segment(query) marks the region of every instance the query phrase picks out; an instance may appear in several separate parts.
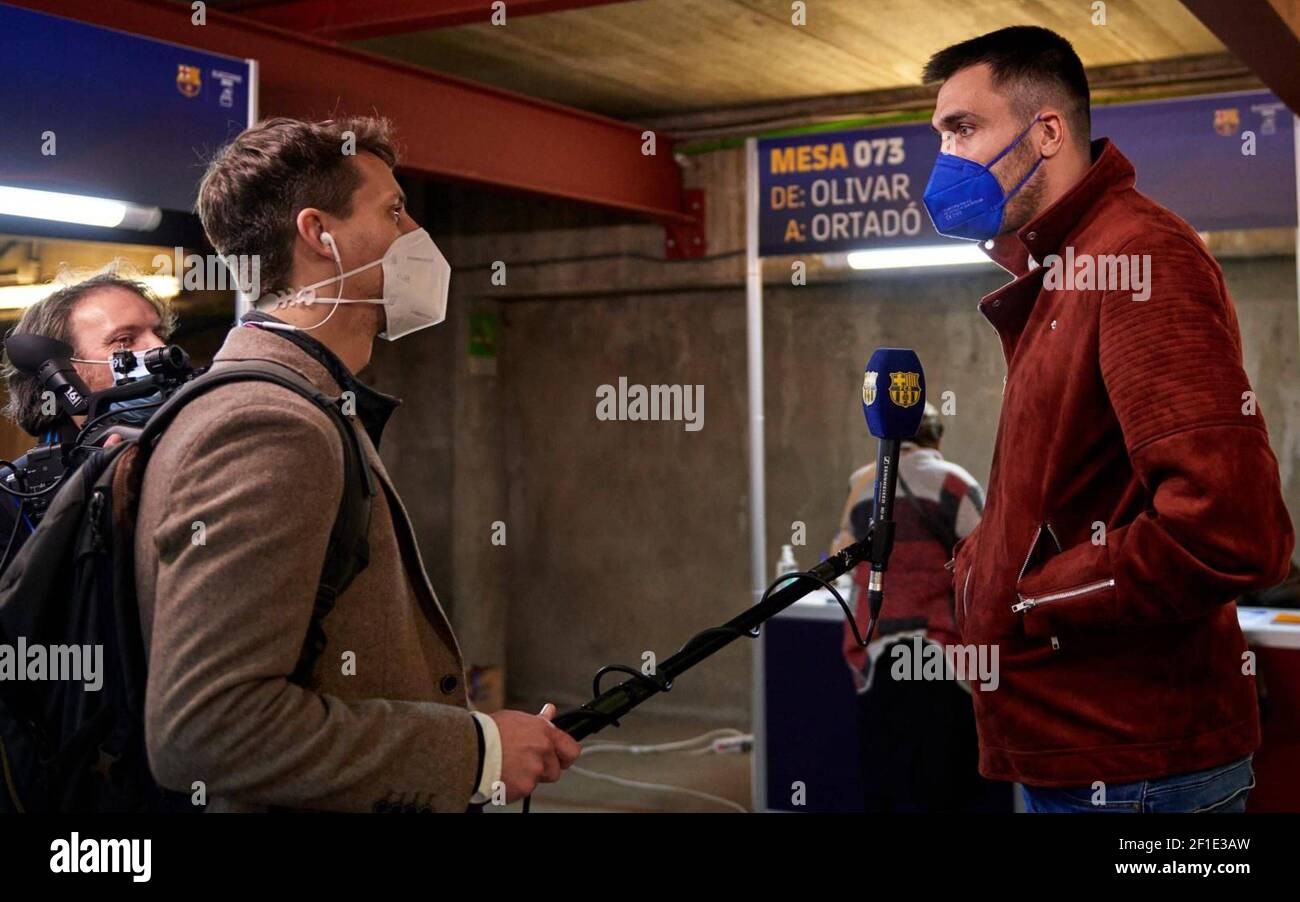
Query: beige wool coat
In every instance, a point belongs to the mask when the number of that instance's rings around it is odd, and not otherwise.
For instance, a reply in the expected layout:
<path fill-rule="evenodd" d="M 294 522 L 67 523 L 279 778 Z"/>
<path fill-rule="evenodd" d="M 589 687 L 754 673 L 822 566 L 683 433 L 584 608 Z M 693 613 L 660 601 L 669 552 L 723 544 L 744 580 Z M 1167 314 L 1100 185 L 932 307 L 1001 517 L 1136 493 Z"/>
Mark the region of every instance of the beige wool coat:
<path fill-rule="evenodd" d="M 427 578 L 405 510 L 366 431 L 351 419 L 380 490 L 373 499 L 368 537 L 370 561 L 324 620 L 328 643 L 306 688 L 289 682 L 306 635 L 328 539 L 343 492 L 343 448 L 336 426 L 313 403 L 278 385 L 244 381 L 214 389 L 185 407 L 165 432 L 143 474 L 135 546 L 137 583 L 148 666 L 146 738 L 150 764 L 161 785 L 190 794 L 201 780 L 211 810 L 260 810 L 269 806 L 365 812 L 393 803 L 440 811 L 465 811 L 479 766 L 479 740 L 467 703 L 462 657 L 452 630 Z M 233 361 L 270 360 L 287 366 L 333 397 L 341 390 L 323 364 L 282 336 L 256 328 L 236 327 L 214 359 L 214 369 Z"/>

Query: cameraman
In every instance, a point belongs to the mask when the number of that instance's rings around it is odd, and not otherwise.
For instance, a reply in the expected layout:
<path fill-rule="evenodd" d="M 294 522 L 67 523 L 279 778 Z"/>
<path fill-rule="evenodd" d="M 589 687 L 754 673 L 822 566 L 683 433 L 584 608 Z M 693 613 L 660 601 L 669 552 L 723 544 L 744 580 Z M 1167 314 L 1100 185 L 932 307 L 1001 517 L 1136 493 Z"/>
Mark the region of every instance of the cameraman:
<path fill-rule="evenodd" d="M 142 351 L 164 345 L 175 327 L 175 317 L 168 305 L 141 283 L 108 271 L 60 289 L 27 308 L 9 335 L 35 334 L 67 343 L 74 349 L 73 365 L 91 392 L 99 392 L 114 385 L 114 374 L 108 362 L 116 350 Z M 72 440 L 83 418 L 75 417 L 70 423 L 48 404 L 37 376 L 18 371 L 5 356 L 3 373 L 8 395 L 3 414 L 45 446 L 65 440 Z M 33 520 L 25 513 L 19 515 L 19 499 L 6 491 L 0 496 L 0 571 L 33 529 Z M 11 471 L 0 464 L 0 482 L 12 487 Z"/>

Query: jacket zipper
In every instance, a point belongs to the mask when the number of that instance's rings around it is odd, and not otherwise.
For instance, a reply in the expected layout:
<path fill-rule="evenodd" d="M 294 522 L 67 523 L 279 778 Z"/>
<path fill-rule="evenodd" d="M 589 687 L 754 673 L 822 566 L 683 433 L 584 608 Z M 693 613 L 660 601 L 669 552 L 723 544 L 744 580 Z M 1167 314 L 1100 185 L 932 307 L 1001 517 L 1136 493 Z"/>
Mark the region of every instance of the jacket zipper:
<path fill-rule="evenodd" d="M 1025 559 L 1018 576 L 1017 581 L 1023 578 L 1036 547 L 1040 535 L 1043 527 L 1040 524 L 1036 529 L 1028 549 Z"/>
<path fill-rule="evenodd" d="M 1055 544 L 1059 553 L 1064 551 L 1060 541 L 1051 525 L 1050 520 L 1046 520 L 1045 525 Z M 1058 637 L 1053 634 L 1050 638 L 1051 648 L 1055 651 L 1059 651 L 1061 646 Z"/>
<path fill-rule="evenodd" d="M 962 595 L 962 602 L 963 618 L 967 618 L 968 614 L 967 599 L 969 582 L 972 574 L 972 570 L 968 569 L 966 577 L 964 581 Z"/>
<path fill-rule="evenodd" d="M 1075 597 L 1102 589 L 1113 587 L 1115 583 L 1114 578 L 1092 582 L 1085 585 L 1033 598 L 1026 598 L 1020 595 L 1021 601 L 1012 607 L 1013 613 L 1019 613 L 1027 611 L 1038 605 L 1062 600 Z"/>

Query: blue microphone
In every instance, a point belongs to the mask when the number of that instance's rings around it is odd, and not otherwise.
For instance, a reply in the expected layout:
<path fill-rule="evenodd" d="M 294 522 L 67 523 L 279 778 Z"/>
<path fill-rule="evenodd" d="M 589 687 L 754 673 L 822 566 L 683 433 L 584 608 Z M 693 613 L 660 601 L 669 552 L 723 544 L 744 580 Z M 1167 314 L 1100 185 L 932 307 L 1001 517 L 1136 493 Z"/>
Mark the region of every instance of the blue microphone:
<path fill-rule="evenodd" d="M 916 353 L 910 349 L 880 348 L 873 353 L 866 366 L 862 393 L 863 411 L 871 434 L 879 440 L 869 553 L 867 559 L 871 565 L 868 599 L 871 620 L 868 631 L 868 642 L 883 601 L 883 578 L 893 546 L 895 525 L 893 515 L 901 441 L 915 435 L 923 419 L 926 396 L 924 372 Z"/>

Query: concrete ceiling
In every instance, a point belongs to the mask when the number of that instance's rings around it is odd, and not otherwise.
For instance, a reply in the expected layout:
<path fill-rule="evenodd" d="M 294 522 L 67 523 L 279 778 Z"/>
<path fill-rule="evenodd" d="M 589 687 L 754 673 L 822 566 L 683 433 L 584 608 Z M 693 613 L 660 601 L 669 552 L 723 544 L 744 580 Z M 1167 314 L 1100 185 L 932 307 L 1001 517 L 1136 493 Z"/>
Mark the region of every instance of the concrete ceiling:
<path fill-rule="evenodd" d="M 619 118 L 635 119 L 807 97 L 860 93 L 915 86 L 927 55 L 951 43 L 1011 24 L 1040 24 L 1067 36 L 1089 68 L 1225 53 L 1224 45 L 1177 0 L 1107 0 L 1105 25 L 1094 25 L 1091 0 L 807 0 L 807 25 L 792 26 L 790 0 L 634 0 L 508 20 L 505 26 L 477 24 L 356 41 L 356 47 L 439 71 Z"/>

